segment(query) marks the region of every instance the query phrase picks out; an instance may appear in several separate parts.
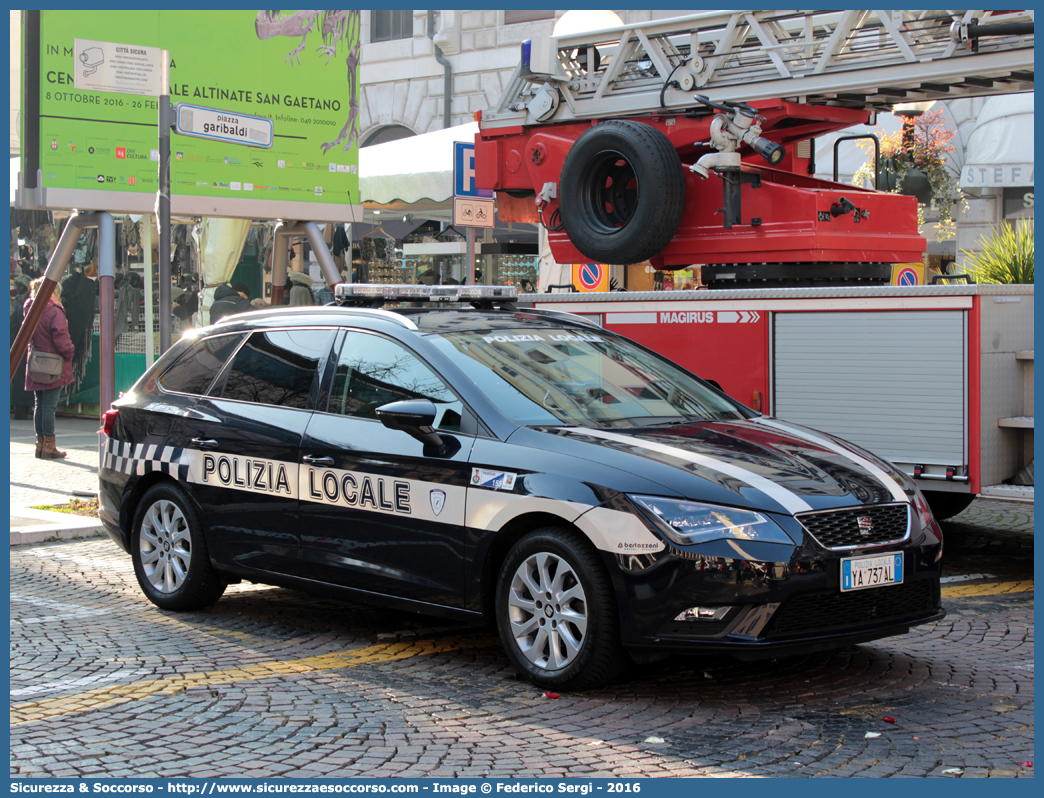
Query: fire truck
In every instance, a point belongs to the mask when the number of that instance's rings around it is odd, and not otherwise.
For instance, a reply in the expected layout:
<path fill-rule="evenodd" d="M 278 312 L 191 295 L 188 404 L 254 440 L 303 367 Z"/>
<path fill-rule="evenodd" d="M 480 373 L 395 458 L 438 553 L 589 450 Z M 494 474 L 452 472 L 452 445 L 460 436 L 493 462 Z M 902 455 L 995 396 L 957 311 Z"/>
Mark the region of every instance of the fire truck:
<path fill-rule="evenodd" d="M 892 264 L 923 260 L 915 198 L 816 179 L 815 138 L 863 122 L 899 103 L 1033 90 L 1033 16 L 1031 11 L 731 11 L 711 12 L 523 43 L 521 60 L 497 105 L 482 113 L 475 146 L 478 187 L 496 189 L 501 219 L 543 223 L 553 257 L 560 263 L 636 263 L 671 270 L 701 263 L 702 280 L 717 291 L 604 293 L 530 296 L 536 307 L 580 313 L 665 355 L 759 411 L 840 435 L 895 463 L 919 483 L 940 519 L 959 513 L 977 495 L 1032 499 L 1032 475 L 1033 419 L 1033 286 L 888 286 Z"/>
<path fill-rule="evenodd" d="M 816 137 L 875 119 L 876 113 L 902 103 L 1033 90 L 1033 19 L 1031 11 L 721 11 L 523 42 L 521 59 L 496 106 L 481 113 L 475 153 L 476 185 L 497 191 L 501 220 L 537 221 L 546 227 L 551 252 L 558 263 L 593 262 L 627 264 L 649 261 L 655 269 L 674 269 L 702 263 L 702 280 L 712 287 L 887 283 L 894 263 L 921 261 L 926 243 L 919 234 L 916 199 L 814 178 Z"/>
<path fill-rule="evenodd" d="M 1004 499 L 1033 499 L 1033 348 L 1034 288 L 1031 284 L 1030 285 L 856 286 L 685 291 L 537 294 L 519 297 L 538 308 L 576 313 L 666 356 L 757 411 L 849 439 L 895 464 L 920 486 L 937 517 L 945 519 L 965 509 L 976 495 Z"/>

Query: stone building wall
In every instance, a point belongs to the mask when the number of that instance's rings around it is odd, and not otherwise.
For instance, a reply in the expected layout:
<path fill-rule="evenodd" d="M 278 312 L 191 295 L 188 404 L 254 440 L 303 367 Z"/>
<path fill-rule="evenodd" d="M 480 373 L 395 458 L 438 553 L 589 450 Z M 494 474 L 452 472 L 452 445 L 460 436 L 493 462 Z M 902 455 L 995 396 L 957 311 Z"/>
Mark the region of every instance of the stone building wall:
<path fill-rule="evenodd" d="M 413 11 L 413 38 L 370 43 L 371 12 L 365 9 L 362 13 L 363 42 L 360 80 L 362 95 L 360 106 L 361 132 L 364 143 L 382 128 L 399 124 L 417 135 L 444 127 L 444 67 L 436 61 L 433 43 L 427 34 L 427 11 Z M 505 25 L 505 10 L 442 10 L 435 12 L 434 38 L 452 67 L 451 126 L 473 121 L 474 112 L 491 107 L 501 96 L 505 83 L 519 62 L 521 41 L 551 34 L 556 21 L 566 10 L 554 11 L 556 18 Z M 686 12 L 676 11 L 616 11 L 626 23 L 676 16 Z"/>

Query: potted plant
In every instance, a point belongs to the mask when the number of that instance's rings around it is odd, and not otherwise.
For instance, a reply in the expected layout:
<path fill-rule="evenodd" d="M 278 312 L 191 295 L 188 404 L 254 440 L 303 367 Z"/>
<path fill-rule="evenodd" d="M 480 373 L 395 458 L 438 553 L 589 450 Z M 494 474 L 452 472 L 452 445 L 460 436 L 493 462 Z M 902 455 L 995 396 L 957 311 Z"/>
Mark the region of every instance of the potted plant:
<path fill-rule="evenodd" d="M 1032 284 L 1034 280 L 1034 227 L 1032 219 L 1020 219 L 1012 226 L 1005 223 L 993 236 L 983 241 L 981 252 L 975 253 L 961 250 L 965 256 L 964 267 L 978 283 L 1013 284 Z"/>
<path fill-rule="evenodd" d="M 961 198 L 957 177 L 946 164 L 947 154 L 954 150 L 951 140 L 955 134 L 942 120 L 943 109 L 904 119 L 904 129 L 890 134 L 879 130 L 881 167 L 875 186 L 880 190 L 916 196 L 919 204 L 919 216 L 923 219 L 925 206 L 934 206 L 938 210 L 941 225 L 952 225 L 951 206 Z M 873 185 L 873 161 L 869 160 L 853 175 L 853 184 L 862 186 Z M 862 140 L 859 145 L 865 149 L 872 148 L 872 143 Z"/>

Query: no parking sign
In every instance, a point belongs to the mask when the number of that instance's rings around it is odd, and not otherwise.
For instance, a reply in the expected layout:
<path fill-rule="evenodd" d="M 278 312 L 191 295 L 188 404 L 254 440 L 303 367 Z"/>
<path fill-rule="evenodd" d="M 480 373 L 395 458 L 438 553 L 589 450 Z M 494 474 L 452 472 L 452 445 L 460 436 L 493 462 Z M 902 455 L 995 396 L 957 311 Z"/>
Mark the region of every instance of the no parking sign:
<path fill-rule="evenodd" d="M 572 265 L 572 284 L 581 292 L 604 292 L 609 290 L 609 268 L 606 264 L 585 263 Z"/>
<path fill-rule="evenodd" d="M 920 286 L 925 284 L 924 275 L 925 268 L 923 264 L 919 263 L 903 263 L 892 265 L 892 272 L 891 285 L 898 286 Z"/>

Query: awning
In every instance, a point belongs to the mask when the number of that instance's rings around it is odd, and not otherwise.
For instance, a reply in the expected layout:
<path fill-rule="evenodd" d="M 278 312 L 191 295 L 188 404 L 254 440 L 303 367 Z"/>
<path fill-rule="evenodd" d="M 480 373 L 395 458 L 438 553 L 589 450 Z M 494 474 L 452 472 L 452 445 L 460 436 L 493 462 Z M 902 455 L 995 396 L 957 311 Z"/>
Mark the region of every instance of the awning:
<path fill-rule="evenodd" d="M 986 101 L 978 117 L 976 126 L 969 139 L 959 185 L 963 189 L 973 189 L 1003 187 L 1025 187 L 1034 185 L 1034 102 L 1032 93 L 992 97 Z"/>
<path fill-rule="evenodd" d="M 474 122 L 359 149 L 359 180 L 360 200 L 367 212 L 365 221 L 373 222 L 372 211 L 376 210 L 401 216 L 409 212 L 418 217 L 451 220 L 452 214 L 454 142 L 472 143 L 478 131 L 478 124 Z"/>

